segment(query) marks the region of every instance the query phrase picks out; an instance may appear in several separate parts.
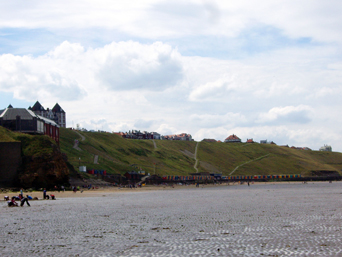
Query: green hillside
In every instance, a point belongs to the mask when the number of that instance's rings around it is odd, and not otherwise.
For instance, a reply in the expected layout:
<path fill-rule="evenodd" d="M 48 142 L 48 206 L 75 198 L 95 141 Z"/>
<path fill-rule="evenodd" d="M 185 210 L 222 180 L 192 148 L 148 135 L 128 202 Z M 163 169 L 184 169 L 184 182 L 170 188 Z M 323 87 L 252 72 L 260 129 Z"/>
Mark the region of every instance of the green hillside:
<path fill-rule="evenodd" d="M 87 166 L 87 169 L 102 169 L 113 174 L 142 169 L 150 174 L 169 175 L 186 175 L 195 172 L 194 166 L 195 162 L 194 155 L 197 142 L 154 140 L 156 149 L 152 140 L 138 140 L 124 139 L 119 136 L 110 133 L 78 132 L 61 128 L 60 133 L 61 137 L 60 142 L 61 151 L 67 154 L 69 162 L 76 168 L 80 165 Z M 197 166 L 199 171 L 221 173 L 228 176 L 232 171 L 234 175 L 257 175 L 280 174 L 301 174 L 305 176 L 317 175 L 321 172 L 341 173 L 342 167 L 342 154 L 337 152 L 304 151 L 266 144 L 249 144 L 241 143 L 235 144 L 199 142 L 198 147 L 197 158 L 200 162 Z M 73 148 L 75 139 L 79 140 L 79 150 Z M 94 155 L 98 155 L 98 164 L 94 164 Z M 80 135 L 84 136 L 84 142 Z"/>
<path fill-rule="evenodd" d="M 68 185 L 70 170 L 73 171 L 73 167 L 69 166 L 65 158 L 60 151 L 58 146 L 54 140 L 47 136 L 32 135 L 10 131 L 0 126 L 0 142 L 21 142 L 21 156 L 22 160 L 15 181 L 15 185 L 19 187 L 32 188 L 40 188 L 42 187 L 51 188 L 56 185 Z"/>
<path fill-rule="evenodd" d="M 81 138 L 74 130 L 62 129 L 60 131 L 61 138 L 60 145 L 62 152 L 67 154 L 69 162 L 76 167 L 80 164 L 88 167 L 86 169 L 101 169 L 105 170 L 109 173 L 119 173 L 123 174 L 127 171 L 137 170 L 141 169 L 152 174 L 156 173 L 161 175 L 168 174 L 187 174 L 194 171 L 193 167 L 195 163 L 194 159 L 180 152 L 186 150 L 193 153 L 195 148 L 196 142 L 174 141 L 167 141 L 155 140 L 156 146 L 155 150 L 153 140 L 136 140 L 124 139 L 114 134 L 106 133 L 78 132 L 86 138 L 83 142 Z M 75 138 L 79 140 L 79 146 L 80 150 L 73 148 Z M 94 156 L 98 154 L 98 164 L 94 164 Z"/>
<path fill-rule="evenodd" d="M 198 153 L 198 157 L 201 162 L 200 171 L 210 170 L 212 166 L 227 176 L 238 166 L 233 175 L 261 175 L 284 174 L 301 174 L 304 176 L 310 176 L 321 171 L 328 171 L 341 173 L 342 165 L 342 154 L 334 152 L 307 151 L 294 149 L 268 144 L 258 144 L 234 143 L 230 144 L 224 143 L 213 143 L 201 142 Z"/>

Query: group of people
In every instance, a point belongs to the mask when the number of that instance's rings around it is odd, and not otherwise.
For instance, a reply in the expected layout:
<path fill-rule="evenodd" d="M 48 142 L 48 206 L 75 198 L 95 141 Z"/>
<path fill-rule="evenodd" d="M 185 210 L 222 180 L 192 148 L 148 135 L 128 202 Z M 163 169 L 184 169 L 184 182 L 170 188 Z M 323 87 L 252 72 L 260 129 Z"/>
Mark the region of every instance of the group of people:
<path fill-rule="evenodd" d="M 53 200 L 57 200 L 56 199 L 54 194 L 48 195 L 46 189 L 47 188 L 44 188 L 43 193 L 43 199 L 46 200 L 46 199 L 49 200 L 51 196 L 52 201 Z"/>
<path fill-rule="evenodd" d="M 9 200 L 9 196 L 5 196 L 4 199 L 6 202 L 7 200 L 8 207 L 15 207 L 19 206 L 19 204 L 15 201 L 20 201 L 20 205 L 22 208 L 24 205 L 26 201 L 28 207 L 29 205 L 30 207 L 29 198 L 31 201 L 32 197 L 28 195 L 26 195 L 26 198 L 23 194 L 23 189 L 21 189 L 20 192 L 19 196 L 14 196 L 10 199 Z"/>
<path fill-rule="evenodd" d="M 30 206 L 29 200 L 31 200 L 33 199 L 30 195 L 26 195 L 26 198 L 23 193 L 23 189 L 20 189 L 20 192 L 18 196 L 14 196 L 11 198 L 8 196 L 4 196 L 4 200 L 7 201 L 8 207 L 14 207 L 19 206 L 19 201 L 21 207 L 24 206 L 24 205 L 26 201 L 27 206 Z M 47 194 L 46 188 L 44 188 L 43 193 L 43 199 L 49 199 L 56 200 L 55 195 L 52 194 L 50 195 Z M 35 199 L 38 200 L 38 198 L 37 197 L 33 198 Z M 64 187 L 61 189 L 64 190 Z"/>

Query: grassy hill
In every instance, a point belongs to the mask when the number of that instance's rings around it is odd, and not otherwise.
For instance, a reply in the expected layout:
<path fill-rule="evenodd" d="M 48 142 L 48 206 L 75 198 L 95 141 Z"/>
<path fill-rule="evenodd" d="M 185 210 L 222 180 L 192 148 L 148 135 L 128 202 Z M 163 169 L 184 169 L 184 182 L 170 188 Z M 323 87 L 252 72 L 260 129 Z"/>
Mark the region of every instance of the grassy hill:
<path fill-rule="evenodd" d="M 15 182 L 16 186 L 22 186 L 26 188 L 34 187 L 36 188 L 45 187 L 50 188 L 56 185 L 68 185 L 69 171 L 74 169 L 72 167 L 68 167 L 66 160 L 59 150 L 59 148 L 54 140 L 47 136 L 30 135 L 11 131 L 0 126 L 0 142 L 21 142 L 22 152 L 21 156 L 22 160 Z"/>
<path fill-rule="evenodd" d="M 195 171 L 194 166 L 195 162 L 194 155 L 197 142 L 154 140 L 156 149 L 152 140 L 138 140 L 124 139 L 114 134 L 108 133 L 77 132 L 72 130 L 61 128 L 60 133 L 61 137 L 60 142 L 61 151 L 67 154 L 69 162 L 76 168 L 80 165 L 85 165 L 89 169 L 103 169 L 110 173 L 124 173 L 128 171 L 141 169 L 151 174 L 168 175 L 187 175 Z M 327 172 L 341 173 L 342 167 L 342 153 L 332 152 L 307 151 L 292 149 L 275 145 L 238 143 L 238 144 L 200 142 L 198 146 L 197 158 L 199 162 L 198 166 L 199 171 L 215 172 L 224 174 L 245 175 L 292 174 L 300 174 L 304 176 L 319 175 L 322 171 Z M 73 148 L 75 138 L 79 141 L 79 150 Z M 93 162 L 95 155 L 99 156 L 97 165 Z M 80 135 L 84 136 L 83 142 Z"/>
<path fill-rule="evenodd" d="M 114 134 L 106 133 L 78 132 L 86 138 L 83 142 L 80 135 L 74 131 L 66 129 L 60 129 L 61 138 L 60 145 L 62 152 L 67 154 L 69 162 L 77 168 L 79 164 L 87 166 L 87 169 L 103 169 L 110 173 L 119 173 L 123 174 L 127 171 L 137 170 L 141 169 L 152 174 L 156 173 L 161 175 L 168 174 L 187 174 L 194 171 L 193 166 L 196 160 L 180 152 L 185 150 L 190 152 L 194 152 L 196 142 L 167 141 L 155 140 L 156 149 L 152 140 L 135 140 L 125 139 Z M 79 141 L 79 147 L 82 151 L 73 148 L 75 138 Z M 98 164 L 94 164 L 94 156 L 98 154 Z"/>
<path fill-rule="evenodd" d="M 243 143 L 239 144 L 213 143 L 201 142 L 198 153 L 198 157 L 201 162 L 200 170 L 204 171 L 206 166 L 207 171 L 212 166 L 221 171 L 227 176 L 238 166 L 233 175 L 260 175 L 283 174 L 301 174 L 304 176 L 310 176 L 319 172 L 324 171 L 336 172 L 341 173 L 342 165 L 342 154 L 334 152 L 307 151 L 288 148 L 275 145 L 265 144 L 249 144 Z"/>

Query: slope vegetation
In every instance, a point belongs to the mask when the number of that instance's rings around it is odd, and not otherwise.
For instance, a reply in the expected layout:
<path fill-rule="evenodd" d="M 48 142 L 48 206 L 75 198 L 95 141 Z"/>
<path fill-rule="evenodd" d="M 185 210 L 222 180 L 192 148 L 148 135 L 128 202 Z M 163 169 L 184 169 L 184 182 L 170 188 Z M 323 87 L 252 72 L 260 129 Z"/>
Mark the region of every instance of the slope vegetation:
<path fill-rule="evenodd" d="M 196 142 L 174 141 L 167 141 L 155 140 L 156 149 L 152 140 L 135 140 L 125 139 L 114 134 L 108 133 L 77 132 L 86 138 L 82 141 L 80 135 L 73 130 L 65 129 L 61 129 L 60 132 L 61 137 L 60 141 L 60 145 L 62 152 L 67 154 L 69 162 L 76 167 L 79 165 L 87 166 L 87 169 L 92 169 L 105 170 L 109 173 L 119 173 L 123 174 L 127 171 L 137 170 L 143 170 L 151 174 L 179 174 L 186 175 L 194 171 L 193 167 L 196 160 L 181 152 L 184 151 L 194 153 Z M 78 146 L 81 150 L 73 148 L 75 139 L 80 141 Z M 94 164 L 94 158 L 97 154 L 99 160 Z"/>
<path fill-rule="evenodd" d="M 69 161 L 75 168 L 82 164 L 89 169 L 105 170 L 110 174 L 123 173 L 134 170 L 143 170 L 151 174 L 168 175 L 187 175 L 194 172 L 196 142 L 154 140 L 156 148 L 152 140 L 136 140 L 124 139 L 114 134 L 108 133 L 76 132 L 72 130 L 61 128 L 60 132 L 61 136 L 60 145 L 62 152 L 67 154 Z M 274 145 L 250 144 L 233 144 L 201 142 L 198 146 L 197 155 L 199 162 L 197 167 L 200 172 L 213 172 L 228 175 L 232 172 L 236 175 L 260 175 L 283 174 L 300 174 L 304 176 L 320 175 L 325 172 L 330 173 L 341 173 L 342 165 L 342 154 L 337 152 L 304 151 L 282 147 Z M 79 140 L 78 149 L 73 148 L 75 139 Z M 98 155 L 98 161 L 94 163 L 94 157 Z M 85 140 L 81 139 L 80 134 L 84 136 Z"/>
<path fill-rule="evenodd" d="M 69 171 L 73 167 L 68 168 L 68 164 L 66 160 L 66 156 L 63 156 L 55 142 L 50 138 L 46 136 L 31 135 L 13 132 L 0 126 L 0 142 L 21 142 L 22 154 L 22 163 L 15 182 L 16 186 L 22 186 L 26 188 L 31 187 L 39 188 L 42 187 L 51 188 L 56 185 L 68 185 Z"/>

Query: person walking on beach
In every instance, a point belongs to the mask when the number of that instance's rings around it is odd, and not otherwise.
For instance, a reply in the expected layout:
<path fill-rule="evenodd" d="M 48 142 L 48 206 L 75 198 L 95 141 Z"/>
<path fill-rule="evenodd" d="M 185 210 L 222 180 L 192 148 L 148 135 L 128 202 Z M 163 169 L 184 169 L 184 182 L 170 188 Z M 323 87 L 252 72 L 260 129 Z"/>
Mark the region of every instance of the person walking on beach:
<path fill-rule="evenodd" d="M 43 198 L 45 201 L 46 197 L 46 188 L 44 188 L 43 193 Z"/>
<path fill-rule="evenodd" d="M 20 189 L 20 194 L 22 198 L 24 197 L 23 194 L 23 188 Z"/>

